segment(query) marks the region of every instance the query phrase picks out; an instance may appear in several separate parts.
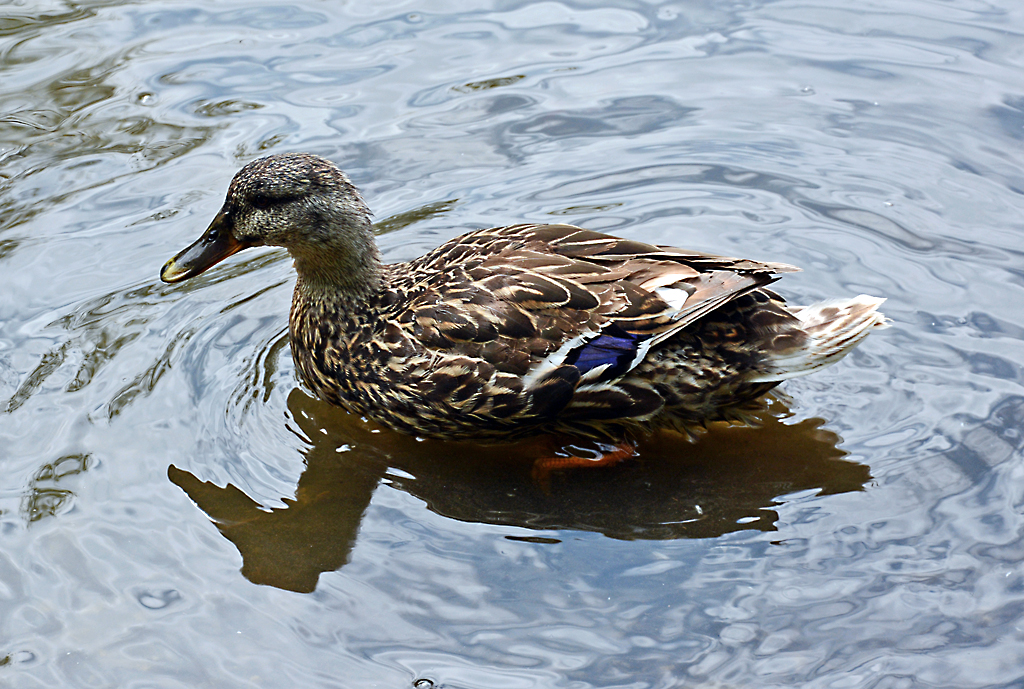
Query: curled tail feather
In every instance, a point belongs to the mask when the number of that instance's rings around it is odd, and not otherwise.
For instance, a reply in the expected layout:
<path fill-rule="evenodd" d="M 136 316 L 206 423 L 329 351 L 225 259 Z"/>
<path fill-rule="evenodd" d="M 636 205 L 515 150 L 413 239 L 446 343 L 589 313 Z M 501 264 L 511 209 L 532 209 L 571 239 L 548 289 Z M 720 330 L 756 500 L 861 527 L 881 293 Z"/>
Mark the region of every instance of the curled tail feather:
<path fill-rule="evenodd" d="M 799 328 L 806 336 L 800 345 L 768 352 L 762 370 L 746 379 L 752 382 L 776 382 L 805 375 L 833 364 L 841 359 L 873 330 L 889 327 L 889 321 L 877 309 L 886 299 L 862 295 L 849 299 L 833 299 L 802 307 L 791 307 L 791 311 L 800 321 Z M 793 341 L 788 338 L 781 338 L 782 341 Z"/>

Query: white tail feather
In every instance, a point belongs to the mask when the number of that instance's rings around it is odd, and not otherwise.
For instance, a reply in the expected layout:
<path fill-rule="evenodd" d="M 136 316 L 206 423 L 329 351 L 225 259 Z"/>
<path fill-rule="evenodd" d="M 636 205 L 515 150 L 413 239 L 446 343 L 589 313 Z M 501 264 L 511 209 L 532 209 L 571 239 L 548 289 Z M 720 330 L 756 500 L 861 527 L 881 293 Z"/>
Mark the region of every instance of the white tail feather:
<path fill-rule="evenodd" d="M 849 299 L 833 299 L 802 307 L 792 307 L 792 311 L 801 321 L 801 328 L 810 338 L 798 348 L 768 353 L 764 370 L 748 378 L 752 382 L 774 382 L 805 375 L 833 364 L 840 360 L 873 330 L 888 327 L 889 321 L 877 309 L 886 299 L 862 295 Z"/>

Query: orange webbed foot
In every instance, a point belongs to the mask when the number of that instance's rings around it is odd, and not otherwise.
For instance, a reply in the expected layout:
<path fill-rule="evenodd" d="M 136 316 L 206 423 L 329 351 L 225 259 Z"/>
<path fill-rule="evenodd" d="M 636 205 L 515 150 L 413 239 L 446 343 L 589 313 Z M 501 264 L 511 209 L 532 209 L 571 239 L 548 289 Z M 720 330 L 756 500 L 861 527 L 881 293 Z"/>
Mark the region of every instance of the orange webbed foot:
<path fill-rule="evenodd" d="M 549 486 L 551 472 L 555 471 L 585 467 L 590 468 L 613 465 L 635 455 L 635 449 L 633 444 L 628 442 L 622 442 L 611 446 L 601 444 L 601 455 L 593 457 L 587 457 L 575 455 L 542 457 L 535 460 L 531 472 L 531 477 L 546 490 Z"/>

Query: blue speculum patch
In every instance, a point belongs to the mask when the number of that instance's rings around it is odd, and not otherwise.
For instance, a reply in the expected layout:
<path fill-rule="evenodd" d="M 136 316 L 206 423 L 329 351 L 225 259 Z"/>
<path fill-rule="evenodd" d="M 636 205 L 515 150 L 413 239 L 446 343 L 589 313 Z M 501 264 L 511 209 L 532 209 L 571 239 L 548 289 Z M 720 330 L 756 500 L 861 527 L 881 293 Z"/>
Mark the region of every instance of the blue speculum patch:
<path fill-rule="evenodd" d="M 627 333 L 616 324 L 606 329 L 603 333 L 572 352 L 567 357 L 565 363 L 574 365 L 584 374 L 602 365 L 608 365 L 609 369 L 602 374 L 600 378 L 614 378 L 626 372 L 635 357 L 641 343 L 650 337 Z"/>

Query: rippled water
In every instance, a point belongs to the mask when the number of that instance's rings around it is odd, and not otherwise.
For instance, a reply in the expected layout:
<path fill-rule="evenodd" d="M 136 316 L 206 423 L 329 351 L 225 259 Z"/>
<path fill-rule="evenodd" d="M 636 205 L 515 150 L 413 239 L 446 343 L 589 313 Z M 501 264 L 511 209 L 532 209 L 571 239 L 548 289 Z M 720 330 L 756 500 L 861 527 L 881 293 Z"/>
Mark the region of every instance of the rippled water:
<path fill-rule="evenodd" d="M 0 685 L 14 687 L 443 687 L 448 689 L 750 687 L 1018 687 L 1024 684 L 1024 376 L 1024 170 L 1024 7 L 1012 0 L 801 2 L 430 3 L 48 2 L 39 0 L 0 7 Z M 717 429 L 693 446 L 658 437 L 640 448 L 640 459 L 603 471 L 554 476 L 546 487 L 530 479 L 527 447 L 453 446 L 398 437 L 314 400 L 297 383 L 285 338 L 292 269 L 280 250 L 239 256 L 189 284 L 170 287 L 158 282 L 159 265 L 205 229 L 237 167 L 262 153 L 295 150 L 326 154 L 349 172 L 376 211 L 386 258 L 408 259 L 467 229 L 518 221 L 565 221 L 650 241 L 803 266 L 777 286 L 794 303 L 864 292 L 885 296 L 894 328 L 874 335 L 840 365 L 785 385 L 758 429 Z"/>

